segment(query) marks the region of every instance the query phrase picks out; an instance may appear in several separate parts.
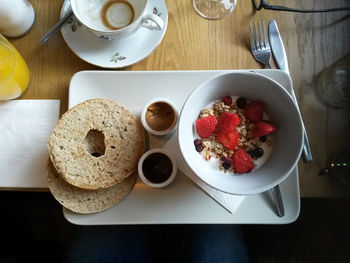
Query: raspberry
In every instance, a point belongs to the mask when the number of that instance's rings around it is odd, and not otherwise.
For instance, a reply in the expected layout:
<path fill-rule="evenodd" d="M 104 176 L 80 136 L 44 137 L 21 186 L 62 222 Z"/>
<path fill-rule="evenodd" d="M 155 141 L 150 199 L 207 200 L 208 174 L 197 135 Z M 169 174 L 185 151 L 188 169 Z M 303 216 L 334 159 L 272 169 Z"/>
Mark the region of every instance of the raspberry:
<path fill-rule="evenodd" d="M 223 101 L 225 105 L 231 105 L 232 103 L 232 97 L 230 96 L 225 96 L 222 101 Z"/>
<path fill-rule="evenodd" d="M 202 138 L 207 138 L 211 136 L 214 132 L 216 128 L 217 124 L 217 120 L 215 116 L 213 115 L 205 117 L 204 117 L 200 119 L 196 120 L 196 128 L 198 135 Z"/>
<path fill-rule="evenodd" d="M 218 130 L 221 132 L 226 133 L 230 133 L 236 130 L 236 127 L 240 124 L 240 120 L 237 114 L 232 113 L 228 112 L 229 113 L 225 113 L 221 114 L 218 120 Z"/>
<path fill-rule="evenodd" d="M 255 123 L 262 120 L 263 116 L 264 105 L 262 102 L 256 101 L 257 102 L 252 102 L 247 104 L 244 108 L 244 114 L 245 116 L 250 122 Z"/>

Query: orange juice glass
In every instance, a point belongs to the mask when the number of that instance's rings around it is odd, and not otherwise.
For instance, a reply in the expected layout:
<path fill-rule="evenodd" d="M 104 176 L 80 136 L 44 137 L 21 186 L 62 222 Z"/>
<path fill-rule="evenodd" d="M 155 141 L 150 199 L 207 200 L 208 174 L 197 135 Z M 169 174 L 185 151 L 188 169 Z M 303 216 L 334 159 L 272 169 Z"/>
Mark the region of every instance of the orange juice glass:
<path fill-rule="evenodd" d="M 27 89 L 30 78 L 30 75 L 28 67 L 21 55 L 19 53 L 11 44 L 7 39 L 0 34 L 0 100 L 8 100 L 17 98 Z"/>

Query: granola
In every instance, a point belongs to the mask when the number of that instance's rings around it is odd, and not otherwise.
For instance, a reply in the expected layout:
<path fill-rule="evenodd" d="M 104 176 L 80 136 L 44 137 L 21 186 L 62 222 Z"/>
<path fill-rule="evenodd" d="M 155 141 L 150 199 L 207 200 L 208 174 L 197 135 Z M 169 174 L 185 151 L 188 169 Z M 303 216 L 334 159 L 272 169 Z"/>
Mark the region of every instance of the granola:
<path fill-rule="evenodd" d="M 195 145 L 200 145 L 201 147 L 196 146 L 196 150 L 204 156 L 205 160 L 210 160 L 212 156 L 220 160 L 219 170 L 235 172 L 232 163 L 232 159 L 236 150 L 240 148 L 249 154 L 255 160 L 265 154 L 263 148 L 272 146 L 272 138 L 270 135 L 254 138 L 253 132 L 257 124 L 250 121 L 245 115 L 244 106 L 245 104 L 250 102 L 244 102 L 244 105 L 239 105 L 243 101 L 229 99 L 230 104 L 228 104 L 224 97 L 223 101 L 216 101 L 210 105 L 211 106 L 202 110 L 201 111 L 197 120 L 210 116 L 215 116 L 218 120 L 223 113 L 235 113 L 239 118 L 239 123 L 235 130 L 238 135 L 238 139 L 237 143 L 234 147 L 224 147 L 228 144 L 223 145 L 218 137 L 219 132 L 217 128 L 209 137 L 195 140 Z M 254 168 L 256 165 L 254 161 Z"/>

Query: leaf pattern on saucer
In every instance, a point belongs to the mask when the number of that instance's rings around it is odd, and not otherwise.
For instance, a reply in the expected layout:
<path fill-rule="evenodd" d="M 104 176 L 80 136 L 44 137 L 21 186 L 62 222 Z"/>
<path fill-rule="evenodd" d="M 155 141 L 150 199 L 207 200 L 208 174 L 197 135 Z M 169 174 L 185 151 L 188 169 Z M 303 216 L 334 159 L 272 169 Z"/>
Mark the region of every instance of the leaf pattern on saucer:
<path fill-rule="evenodd" d="M 116 53 L 111 56 L 111 60 L 109 61 L 113 62 L 118 63 L 118 61 L 121 61 L 126 59 L 127 58 L 123 56 L 119 56 L 119 52 Z"/>
<path fill-rule="evenodd" d="M 158 10 L 155 6 L 153 9 L 153 14 L 154 14 L 160 17 L 162 13 L 159 12 L 158 14 Z"/>
<path fill-rule="evenodd" d="M 105 40 L 111 40 L 112 38 L 104 36 L 105 35 L 100 35 L 99 38 Z"/>
<path fill-rule="evenodd" d="M 82 25 L 81 22 L 78 21 L 75 17 L 76 16 L 73 16 L 67 21 L 68 25 L 69 23 L 72 31 L 73 32 L 74 32 L 78 29 L 76 28 L 79 27 Z"/>

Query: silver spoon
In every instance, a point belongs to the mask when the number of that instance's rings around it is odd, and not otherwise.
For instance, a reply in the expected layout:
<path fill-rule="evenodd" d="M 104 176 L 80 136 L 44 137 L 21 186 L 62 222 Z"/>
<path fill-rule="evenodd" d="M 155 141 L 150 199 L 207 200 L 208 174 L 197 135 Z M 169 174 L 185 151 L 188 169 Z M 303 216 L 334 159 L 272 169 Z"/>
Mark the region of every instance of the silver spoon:
<path fill-rule="evenodd" d="M 279 217 L 283 217 L 285 213 L 284 208 L 284 207 L 281 194 L 279 185 L 278 185 L 271 189 L 274 201 L 276 205 L 277 211 L 277 213 Z"/>
<path fill-rule="evenodd" d="M 60 30 L 63 25 L 67 22 L 70 17 L 72 17 L 73 13 L 72 9 L 70 8 L 66 14 L 59 20 L 59 22 L 54 25 L 40 40 L 40 43 L 43 44 L 47 41 L 59 30 Z"/>

